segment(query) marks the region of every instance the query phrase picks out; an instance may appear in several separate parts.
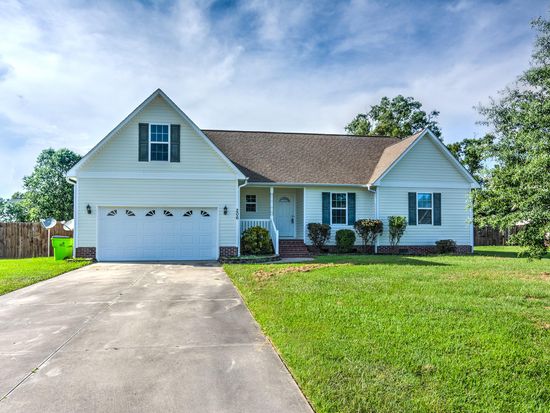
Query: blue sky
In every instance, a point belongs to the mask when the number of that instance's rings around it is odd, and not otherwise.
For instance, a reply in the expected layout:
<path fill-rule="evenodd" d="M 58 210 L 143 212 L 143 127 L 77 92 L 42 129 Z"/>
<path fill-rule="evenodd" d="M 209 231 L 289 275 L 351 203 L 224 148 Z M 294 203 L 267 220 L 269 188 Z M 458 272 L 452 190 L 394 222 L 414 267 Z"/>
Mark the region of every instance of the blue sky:
<path fill-rule="evenodd" d="M 8 196 L 21 187 L 21 178 L 31 172 L 38 152 L 47 147 L 67 147 L 83 154 L 159 86 L 202 128 L 327 132 L 342 132 L 347 122 L 383 97 L 401 94 L 419 99 L 427 110 L 438 109 L 441 113 L 439 120 L 446 143 L 482 134 L 484 129 L 475 123 L 480 119 L 473 107 L 495 95 L 527 67 L 534 37 L 529 22 L 537 16 L 548 16 L 549 3 L 541 0 L 480 1 L 468 0 L 438 1 L 156 1 L 32 1 L 2 0 L 0 7 L 0 165 L 0 196 Z"/>

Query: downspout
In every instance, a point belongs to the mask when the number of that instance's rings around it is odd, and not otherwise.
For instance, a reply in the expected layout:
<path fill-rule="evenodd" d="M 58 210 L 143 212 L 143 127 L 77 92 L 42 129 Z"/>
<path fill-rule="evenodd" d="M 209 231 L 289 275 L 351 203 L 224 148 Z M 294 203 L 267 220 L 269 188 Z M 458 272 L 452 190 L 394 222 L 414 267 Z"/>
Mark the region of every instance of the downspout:
<path fill-rule="evenodd" d="M 76 244 L 77 236 L 77 225 L 78 221 L 77 217 L 78 213 L 78 182 L 76 179 L 66 176 L 66 180 L 69 184 L 73 185 L 73 217 L 74 221 L 73 234 L 73 258 L 77 257 L 76 256 L 76 252 L 77 242 Z"/>
<path fill-rule="evenodd" d="M 371 189 L 372 185 L 368 184 L 369 185 L 366 185 L 368 191 L 374 193 L 375 201 L 375 219 L 379 219 L 379 205 L 378 192 L 377 190 L 373 190 Z M 378 252 L 378 249 L 379 237 L 377 237 L 375 242 L 374 249 L 375 254 L 379 253 Z"/>
<path fill-rule="evenodd" d="M 240 207 L 240 194 L 241 188 L 242 188 L 248 184 L 249 177 L 245 177 L 244 183 L 243 184 L 238 186 L 236 205 L 237 205 L 237 209 L 238 213 L 236 213 L 236 222 L 237 230 L 236 228 L 237 238 L 237 242 L 238 254 L 236 255 L 240 256 L 240 247 L 241 249 L 240 242 L 240 212 L 241 214 Z"/>

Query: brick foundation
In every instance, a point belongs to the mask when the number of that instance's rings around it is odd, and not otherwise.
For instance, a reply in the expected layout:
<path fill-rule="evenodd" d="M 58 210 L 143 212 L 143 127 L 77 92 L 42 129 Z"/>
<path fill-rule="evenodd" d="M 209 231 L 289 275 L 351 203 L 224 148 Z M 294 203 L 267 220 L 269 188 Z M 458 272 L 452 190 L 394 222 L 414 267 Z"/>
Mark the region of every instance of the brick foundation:
<path fill-rule="evenodd" d="M 378 246 L 378 254 L 394 254 L 417 255 L 424 255 L 435 254 L 437 253 L 436 246 L 427 245 L 423 246 L 410 246 L 404 245 L 392 246 L 385 245 L 381 246 Z M 457 245 L 457 249 L 456 254 L 463 255 L 472 254 L 472 247 L 468 245 Z"/>
<path fill-rule="evenodd" d="M 237 256 L 238 254 L 238 248 L 233 246 L 227 247 L 229 246 L 222 246 L 224 247 L 219 247 L 219 256 L 220 258 L 225 257 L 230 257 Z"/>
<path fill-rule="evenodd" d="M 76 258 L 81 258 L 96 259 L 96 248 L 94 247 L 77 247 L 76 250 Z"/>
<path fill-rule="evenodd" d="M 352 253 L 359 253 L 374 254 L 374 248 L 373 246 L 369 246 L 365 247 L 361 245 L 357 245 L 349 252 Z M 336 246 L 337 245 L 325 245 L 322 252 L 325 253 L 338 253 Z M 313 254 L 318 254 L 319 252 L 315 247 L 311 245 L 307 245 L 308 250 Z"/>

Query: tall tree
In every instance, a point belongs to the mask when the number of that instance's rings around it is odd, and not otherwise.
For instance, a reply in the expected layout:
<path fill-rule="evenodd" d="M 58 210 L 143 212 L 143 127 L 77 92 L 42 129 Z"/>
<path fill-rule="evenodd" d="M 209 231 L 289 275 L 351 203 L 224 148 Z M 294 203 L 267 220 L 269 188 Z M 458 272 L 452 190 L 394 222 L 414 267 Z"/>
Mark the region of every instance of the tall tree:
<path fill-rule="evenodd" d="M 487 119 L 485 123 L 492 128 L 495 136 L 495 166 L 485 186 L 485 194 L 476 205 L 482 211 L 483 223 L 496 226 L 503 229 L 522 223 L 524 227 L 511 241 L 527 248 L 527 255 L 531 257 L 540 257 L 546 252 L 545 237 L 550 231 L 550 21 L 540 18 L 532 22 L 533 27 L 538 31 L 530 67 L 517 80 L 514 85 L 502 91 L 498 99 L 492 99 L 488 105 L 479 108 L 480 112 Z"/>
<path fill-rule="evenodd" d="M 78 162 L 81 157 L 77 154 L 68 149 L 63 149 L 55 150 L 51 148 L 42 151 L 39 155 L 33 173 L 29 176 L 23 178 L 25 192 L 23 201 L 29 212 L 29 219 L 33 221 L 48 217 L 53 217 L 59 220 L 67 220 L 73 218 L 73 189 L 71 185 L 66 182 L 65 176 L 68 170 Z"/>
<path fill-rule="evenodd" d="M 344 128 L 348 133 L 354 135 L 382 135 L 402 138 L 413 134 L 425 128 L 429 128 L 437 137 L 441 137 L 441 131 L 436 119 L 439 115 L 438 111 L 433 111 L 427 114 L 422 108 L 422 104 L 411 97 L 406 97 L 399 95 L 390 100 L 388 97 L 383 97 L 378 105 L 372 105 L 368 113 L 360 113 Z"/>
<path fill-rule="evenodd" d="M 464 166 L 474 177 L 478 182 L 483 183 L 485 179 L 485 162 L 492 156 L 493 150 L 494 135 L 487 134 L 481 138 L 468 138 L 458 142 L 447 144 L 447 146 L 450 151 Z"/>
<path fill-rule="evenodd" d="M 29 212 L 27 207 L 24 201 L 24 195 L 18 192 L 15 192 L 10 199 L 4 199 L 0 198 L 0 222 L 24 222 L 29 221 Z"/>

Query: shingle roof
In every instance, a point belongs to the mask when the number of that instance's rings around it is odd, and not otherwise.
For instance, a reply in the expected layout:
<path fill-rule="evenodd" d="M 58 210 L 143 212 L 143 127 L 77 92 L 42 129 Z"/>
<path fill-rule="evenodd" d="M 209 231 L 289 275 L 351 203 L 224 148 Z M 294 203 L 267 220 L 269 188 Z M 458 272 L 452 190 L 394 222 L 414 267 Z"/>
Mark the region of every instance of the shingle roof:
<path fill-rule="evenodd" d="M 203 130 L 209 139 L 248 177 L 250 182 L 311 183 L 338 184 L 367 184 L 373 182 L 371 177 L 381 172 L 385 165 L 389 166 L 414 140 L 418 134 L 403 140 L 397 138 L 377 136 L 364 137 L 347 135 L 246 131 L 214 130 Z"/>

